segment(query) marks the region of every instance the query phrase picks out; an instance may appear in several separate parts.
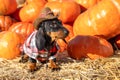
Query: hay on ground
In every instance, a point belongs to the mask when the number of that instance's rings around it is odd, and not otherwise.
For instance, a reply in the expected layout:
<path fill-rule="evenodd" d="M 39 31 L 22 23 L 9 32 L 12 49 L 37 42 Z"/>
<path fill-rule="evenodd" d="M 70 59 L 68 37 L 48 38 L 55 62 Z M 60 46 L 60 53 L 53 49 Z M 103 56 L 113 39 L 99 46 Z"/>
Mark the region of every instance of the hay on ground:
<path fill-rule="evenodd" d="M 67 52 L 62 53 L 64 54 L 59 54 L 58 63 L 61 68 L 61 70 L 60 71 L 56 71 L 52 72 L 51 69 L 46 68 L 46 65 L 41 65 L 41 63 L 37 63 L 37 65 L 41 68 L 33 74 L 33 73 L 28 72 L 28 70 L 27 63 L 23 64 L 24 63 L 19 63 L 19 57 L 13 60 L 8 60 L 0 58 L 0 80 L 120 80 L 120 55 L 115 55 L 109 58 L 100 59 L 92 60 L 91 60 L 87 58 L 82 60 L 78 60 L 78 61 L 72 59 L 68 57 Z"/>

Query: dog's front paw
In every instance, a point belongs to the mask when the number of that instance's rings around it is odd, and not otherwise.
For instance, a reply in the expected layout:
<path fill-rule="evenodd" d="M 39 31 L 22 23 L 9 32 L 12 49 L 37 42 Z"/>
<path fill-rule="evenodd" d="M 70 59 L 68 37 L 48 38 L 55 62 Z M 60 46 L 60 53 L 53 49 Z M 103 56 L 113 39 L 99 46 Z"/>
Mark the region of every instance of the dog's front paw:
<path fill-rule="evenodd" d="M 34 73 L 40 68 L 37 67 L 33 69 L 28 69 L 28 72 L 33 73 Z"/>
<path fill-rule="evenodd" d="M 28 68 L 29 66 L 28 72 L 29 72 L 33 73 L 37 71 L 40 67 L 36 66 L 36 63 L 29 63 L 29 64 Z"/>
<path fill-rule="evenodd" d="M 49 69 L 50 67 L 52 71 L 60 70 L 60 67 L 52 60 L 50 60 L 48 65 Z"/>

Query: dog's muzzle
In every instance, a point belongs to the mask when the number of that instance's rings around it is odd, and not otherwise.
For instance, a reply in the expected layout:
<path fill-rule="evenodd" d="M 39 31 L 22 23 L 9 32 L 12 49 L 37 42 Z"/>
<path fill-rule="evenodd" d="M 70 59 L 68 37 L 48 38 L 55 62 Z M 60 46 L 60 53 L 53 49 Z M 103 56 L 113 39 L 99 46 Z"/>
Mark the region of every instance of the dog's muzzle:
<path fill-rule="evenodd" d="M 58 31 L 59 35 L 58 33 L 59 36 L 56 38 L 62 39 L 66 38 L 68 36 L 69 32 L 66 28 L 62 27 L 64 28 L 62 28 Z"/>
<path fill-rule="evenodd" d="M 69 33 L 70 32 L 66 29 L 63 30 L 64 32 L 65 37 L 67 37 Z"/>

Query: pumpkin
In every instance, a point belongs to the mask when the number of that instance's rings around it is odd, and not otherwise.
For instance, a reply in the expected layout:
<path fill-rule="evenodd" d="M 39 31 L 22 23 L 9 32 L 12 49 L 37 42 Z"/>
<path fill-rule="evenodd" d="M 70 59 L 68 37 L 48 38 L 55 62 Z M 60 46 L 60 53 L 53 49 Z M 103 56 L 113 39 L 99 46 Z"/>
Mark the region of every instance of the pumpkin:
<path fill-rule="evenodd" d="M 7 31 L 2 31 L 4 32 L 0 32 L 0 52 L 1 50 L 0 54 L 0 58 L 11 59 L 13 59 L 19 56 L 20 54 L 20 49 L 19 49 L 21 44 L 20 39 L 20 38 L 15 32 Z"/>
<path fill-rule="evenodd" d="M 87 10 L 89 8 L 93 6 L 99 2 L 100 1 L 102 0 L 73 0 L 76 2 L 79 4 L 80 4 L 81 8 L 82 13 L 83 12 Z"/>
<path fill-rule="evenodd" d="M 57 0 L 47 0 L 48 2 L 55 1 Z"/>
<path fill-rule="evenodd" d="M 2 16 L 1 14 L 0 19 L 0 32 L 3 31 L 4 31 L 8 30 L 11 25 L 16 22 L 14 19 L 9 16 L 3 16 L 5 15 Z"/>
<path fill-rule="evenodd" d="M 17 8 L 17 4 L 16 0 L 0 0 L 0 4 L 1 2 L 0 7 L 0 15 L 8 15 L 14 12 Z"/>
<path fill-rule="evenodd" d="M 83 13 L 78 16 L 73 25 L 73 31 L 75 35 L 98 35 L 104 37 L 105 39 L 109 39 L 116 36 L 116 35 L 120 34 L 120 7 L 119 9 L 120 5 L 120 0 L 103 0 L 101 1 L 96 5 L 92 7 Z"/>
<path fill-rule="evenodd" d="M 22 43 L 24 43 L 24 42 L 31 33 L 35 30 L 33 24 L 32 23 L 22 22 L 16 22 L 18 23 L 14 23 L 9 29 L 9 31 L 15 32 L 20 35 L 22 39 L 21 40 Z"/>
<path fill-rule="evenodd" d="M 78 36 L 73 37 L 68 43 L 67 49 L 68 53 L 71 58 L 79 60 L 79 59 L 87 57 L 88 58 L 92 59 L 96 59 L 108 57 L 113 55 L 113 48 L 112 46 L 106 39 L 95 36 L 80 35 L 76 35 Z"/>
<path fill-rule="evenodd" d="M 73 0 L 47 0 L 48 2 L 55 1 L 75 1 Z"/>
<path fill-rule="evenodd" d="M 32 22 L 38 17 L 40 12 L 45 4 L 46 3 L 41 0 L 40 2 L 32 2 L 28 4 L 21 8 L 20 13 L 19 11 L 20 20 L 24 22 Z"/>
<path fill-rule="evenodd" d="M 47 3 L 47 1 L 45 0 L 26 0 L 27 5 L 28 4 L 32 2 L 40 2 Z"/>
<path fill-rule="evenodd" d="M 80 13 L 81 12 L 79 4 L 75 3 L 77 2 L 71 1 L 50 1 L 52 2 L 47 2 L 45 6 L 45 7 L 49 7 L 53 12 L 54 14 L 60 16 L 58 18 L 64 23 L 73 22 L 77 17 Z"/>
<path fill-rule="evenodd" d="M 67 43 L 65 43 L 62 39 L 58 39 L 57 41 L 57 45 L 58 44 L 60 48 L 59 52 L 62 52 L 66 50 L 67 48 L 67 44 L 70 39 L 74 36 L 73 31 L 73 27 L 72 26 L 67 24 L 63 24 L 63 25 L 69 32 L 69 34 L 65 39 Z"/>

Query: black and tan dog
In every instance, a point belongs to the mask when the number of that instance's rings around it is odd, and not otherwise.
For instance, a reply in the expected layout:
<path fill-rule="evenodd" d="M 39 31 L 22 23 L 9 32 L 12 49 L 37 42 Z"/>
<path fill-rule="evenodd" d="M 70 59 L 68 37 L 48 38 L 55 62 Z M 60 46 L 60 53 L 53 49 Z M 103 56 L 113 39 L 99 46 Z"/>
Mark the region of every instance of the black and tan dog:
<path fill-rule="evenodd" d="M 57 69 L 60 68 L 56 65 L 55 61 L 56 57 L 55 59 L 55 54 L 56 54 L 58 50 L 56 42 L 57 39 L 64 39 L 69 33 L 67 29 L 63 27 L 63 26 L 60 20 L 55 16 L 54 15 L 52 11 L 47 7 L 48 8 L 44 8 L 40 15 L 41 16 L 34 21 L 34 26 L 36 29 L 28 38 L 24 44 L 23 43 L 23 47 L 22 56 L 20 62 L 24 62 L 23 63 L 28 61 L 29 59 L 30 63 L 30 66 L 29 64 L 30 70 L 31 71 L 35 71 L 37 69 L 36 64 L 37 61 L 43 62 L 45 61 L 49 61 L 49 65 L 47 65 L 53 69 Z"/>

